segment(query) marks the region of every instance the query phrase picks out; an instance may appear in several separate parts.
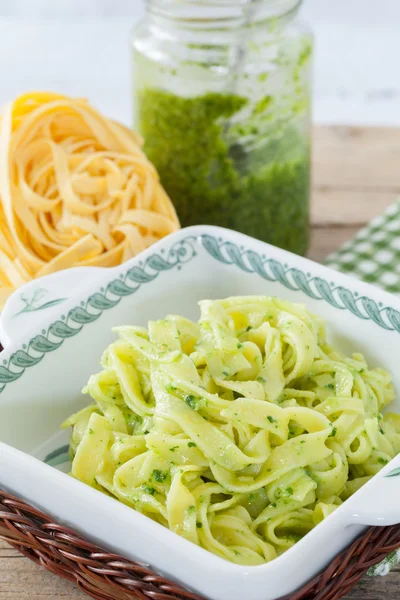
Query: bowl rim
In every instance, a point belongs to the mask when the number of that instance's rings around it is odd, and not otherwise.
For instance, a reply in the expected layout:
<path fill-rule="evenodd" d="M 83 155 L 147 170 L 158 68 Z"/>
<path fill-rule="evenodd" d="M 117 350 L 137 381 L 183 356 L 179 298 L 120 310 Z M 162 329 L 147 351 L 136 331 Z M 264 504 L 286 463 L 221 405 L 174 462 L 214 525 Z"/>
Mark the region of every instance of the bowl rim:
<path fill-rule="evenodd" d="M 51 324 L 34 338 L 28 338 L 47 321 L 45 312 L 34 312 L 31 327 L 25 327 L 22 335 L 17 334 L 3 352 L 3 359 L 0 368 L 0 394 L 9 384 L 23 376 L 26 370 L 37 364 L 37 353 L 34 345 L 32 354 L 32 341 L 44 353 L 57 350 L 67 338 L 77 334 L 104 311 L 114 307 L 106 295 L 110 292 L 116 299 L 134 293 L 138 288 L 127 289 L 122 287 L 131 275 L 139 286 L 149 283 L 157 284 L 157 277 L 145 271 L 149 268 L 159 272 L 175 267 L 179 269 L 184 264 L 196 258 L 197 254 L 193 246 L 199 246 L 207 251 L 212 258 L 226 265 L 233 265 L 245 272 L 255 273 L 267 280 L 281 283 L 284 287 L 300 292 L 315 300 L 323 300 L 338 310 L 345 310 L 362 320 L 368 320 L 385 330 L 400 333 L 400 299 L 384 290 L 306 258 L 298 256 L 240 233 L 218 227 L 201 225 L 185 228 L 167 236 L 137 256 L 119 266 L 110 268 L 98 268 L 99 278 L 72 293 L 58 308 L 62 319 Z M 5 306 L 6 310 L 24 290 L 24 285 L 12 294 Z M 4 330 L 5 310 L 0 316 L 0 333 Z M 76 299 L 85 297 L 87 302 L 81 300 L 79 306 L 75 305 Z M 247 248 L 256 244 L 263 252 Z M 60 279 L 60 271 L 52 275 Z M 188 246 L 192 255 L 179 254 L 189 252 Z M 12 365 L 18 369 L 11 371 Z M 52 274 L 45 279 L 51 280 Z M 268 251 L 272 257 L 268 259 Z"/>

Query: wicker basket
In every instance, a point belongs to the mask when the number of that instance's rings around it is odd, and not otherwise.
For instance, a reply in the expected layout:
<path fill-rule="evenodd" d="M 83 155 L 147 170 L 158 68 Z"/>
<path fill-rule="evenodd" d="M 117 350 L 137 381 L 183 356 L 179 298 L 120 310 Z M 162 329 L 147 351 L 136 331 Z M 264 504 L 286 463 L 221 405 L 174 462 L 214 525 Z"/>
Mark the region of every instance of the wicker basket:
<path fill-rule="evenodd" d="M 85 540 L 70 529 L 54 522 L 51 518 L 20 500 L 0 490 L 0 537 L 27 557 L 60 577 L 75 582 L 81 590 L 96 600 L 203 600 L 201 597 L 156 574 L 149 566 L 129 561 L 117 555 L 112 554 Z M 389 527 L 372 527 L 346 550 L 336 557 L 326 570 L 298 591 L 280 600 L 338 600 L 350 591 L 363 576 L 370 567 L 378 563 L 394 550 L 400 546 L 400 525 Z"/>

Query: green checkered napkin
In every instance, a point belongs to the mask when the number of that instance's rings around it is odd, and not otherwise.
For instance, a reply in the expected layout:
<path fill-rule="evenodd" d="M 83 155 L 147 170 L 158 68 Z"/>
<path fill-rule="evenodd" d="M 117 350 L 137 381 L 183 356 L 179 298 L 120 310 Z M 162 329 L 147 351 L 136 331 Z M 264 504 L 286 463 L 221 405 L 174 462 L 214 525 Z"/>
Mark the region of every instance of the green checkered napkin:
<path fill-rule="evenodd" d="M 378 286 L 392 293 L 400 294 L 400 200 L 388 207 L 382 215 L 376 217 L 351 240 L 345 243 L 340 250 L 328 256 L 325 264 L 333 268 Z M 387 575 L 400 561 L 400 549 L 390 554 L 382 563 L 370 568 L 367 575 L 376 576 Z"/>
<path fill-rule="evenodd" d="M 376 217 L 350 241 L 345 243 L 339 251 L 329 255 L 325 263 L 331 267 L 383 288 L 388 291 L 396 294 L 400 293 L 400 200 L 388 207 L 382 215 Z"/>

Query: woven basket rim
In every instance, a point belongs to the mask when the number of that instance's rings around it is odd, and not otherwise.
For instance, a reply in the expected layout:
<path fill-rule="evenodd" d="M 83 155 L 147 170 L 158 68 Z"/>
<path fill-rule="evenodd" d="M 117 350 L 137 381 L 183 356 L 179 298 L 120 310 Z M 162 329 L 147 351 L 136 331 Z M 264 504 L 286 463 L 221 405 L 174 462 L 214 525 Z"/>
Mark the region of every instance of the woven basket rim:
<path fill-rule="evenodd" d="M 0 538 L 7 542 L 25 556 L 55 574 L 76 584 L 80 590 L 97 600 L 205 600 L 201 596 L 158 574 L 148 565 L 127 559 L 110 552 L 87 540 L 70 528 L 58 523 L 48 515 L 15 496 L 0 490 Z M 328 567 L 299 590 L 278 600 L 338 600 L 348 593 L 364 575 L 370 567 L 376 565 L 392 552 L 400 546 L 400 525 L 384 527 L 371 527 L 335 558 Z"/>

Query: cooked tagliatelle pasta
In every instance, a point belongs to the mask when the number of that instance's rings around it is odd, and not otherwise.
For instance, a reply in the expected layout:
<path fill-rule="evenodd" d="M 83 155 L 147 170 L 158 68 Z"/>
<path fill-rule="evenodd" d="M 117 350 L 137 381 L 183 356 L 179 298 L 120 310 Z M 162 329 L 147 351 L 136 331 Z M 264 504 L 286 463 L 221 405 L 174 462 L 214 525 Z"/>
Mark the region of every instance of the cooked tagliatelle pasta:
<path fill-rule="evenodd" d="M 148 324 L 148 328 L 118 326 L 119 339 L 109 346 L 102 357 L 102 372 L 92 376 L 84 390 L 95 402 L 70 418 L 62 426 L 73 427 L 71 440 L 72 476 L 130 506 L 196 544 L 236 564 L 255 565 L 270 561 L 292 546 L 364 484 L 400 451 L 400 415 L 381 412 L 394 398 L 390 374 L 380 368 L 370 369 L 360 353 L 348 357 L 327 344 L 324 324 L 302 306 L 274 298 L 254 296 L 200 302 L 201 316 L 198 323 L 174 315 Z"/>
<path fill-rule="evenodd" d="M 104 117 L 82 99 L 74 99 L 52 93 L 32 93 L 21 96 L 5 107 L 0 122 L 0 307 L 14 289 L 33 278 L 73 266 L 114 266 L 133 256 L 164 236 L 178 229 L 179 224 L 174 208 L 159 181 L 157 173 L 140 148 L 141 140 L 134 132 Z"/>

